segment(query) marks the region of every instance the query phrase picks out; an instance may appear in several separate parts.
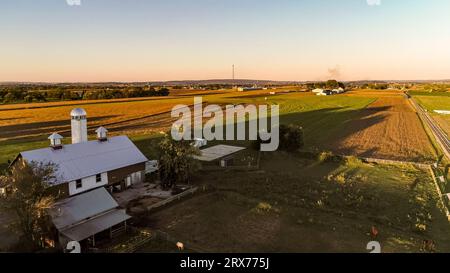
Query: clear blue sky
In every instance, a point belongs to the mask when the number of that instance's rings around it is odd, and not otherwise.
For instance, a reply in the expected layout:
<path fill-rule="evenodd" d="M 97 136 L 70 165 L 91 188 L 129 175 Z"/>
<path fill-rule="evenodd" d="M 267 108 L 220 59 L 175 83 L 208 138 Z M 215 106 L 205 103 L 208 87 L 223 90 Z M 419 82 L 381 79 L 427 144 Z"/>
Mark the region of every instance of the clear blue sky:
<path fill-rule="evenodd" d="M 0 81 L 139 81 L 191 79 L 231 78 L 231 64 L 236 64 L 237 77 L 242 78 L 286 80 L 316 80 L 334 77 L 343 80 L 368 79 L 435 79 L 450 78 L 450 0 L 381 0 L 381 5 L 371 6 L 363 0 L 81 0 L 81 6 L 69 6 L 65 0 L 0 0 Z"/>

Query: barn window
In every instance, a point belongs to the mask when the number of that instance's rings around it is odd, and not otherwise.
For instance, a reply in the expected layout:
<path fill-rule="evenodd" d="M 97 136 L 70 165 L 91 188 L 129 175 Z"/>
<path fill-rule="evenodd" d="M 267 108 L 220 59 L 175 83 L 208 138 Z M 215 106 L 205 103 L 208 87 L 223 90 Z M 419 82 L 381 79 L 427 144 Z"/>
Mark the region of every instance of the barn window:
<path fill-rule="evenodd" d="M 78 180 L 76 180 L 76 189 L 82 188 L 82 180 L 80 179 Z"/>
<path fill-rule="evenodd" d="M 101 174 L 97 174 L 96 177 L 96 182 L 98 183 L 102 182 L 102 178 Z"/>

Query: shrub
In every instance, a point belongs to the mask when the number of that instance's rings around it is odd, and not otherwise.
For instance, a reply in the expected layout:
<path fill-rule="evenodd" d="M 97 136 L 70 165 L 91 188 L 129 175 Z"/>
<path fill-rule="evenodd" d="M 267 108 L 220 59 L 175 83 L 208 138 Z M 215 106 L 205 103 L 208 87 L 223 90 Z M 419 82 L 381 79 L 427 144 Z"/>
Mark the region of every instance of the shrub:
<path fill-rule="evenodd" d="M 354 156 L 348 156 L 350 157 L 346 157 L 346 164 L 352 166 L 357 166 L 362 164 L 363 163 L 362 160 Z"/>
<path fill-rule="evenodd" d="M 335 181 L 341 184 L 345 184 L 346 182 L 346 178 L 345 174 L 342 173 L 340 174 L 335 177 Z"/>
<path fill-rule="evenodd" d="M 324 151 L 319 154 L 318 159 L 320 162 L 321 163 L 332 163 L 330 162 L 338 163 L 343 161 L 344 159 L 344 157 L 337 155 L 330 151 Z"/>
<path fill-rule="evenodd" d="M 427 230 L 427 226 L 426 225 L 421 223 L 417 223 L 415 226 L 416 230 L 420 232 L 425 232 Z"/>
<path fill-rule="evenodd" d="M 31 103 L 33 101 L 33 97 L 29 95 L 28 95 L 24 97 L 24 101 L 28 103 Z"/>
<path fill-rule="evenodd" d="M 257 205 L 256 210 L 256 211 L 261 213 L 262 212 L 268 212 L 272 210 L 272 206 L 268 203 L 264 202 L 261 202 Z"/>
<path fill-rule="evenodd" d="M 281 125 L 279 129 L 280 137 L 280 144 L 279 148 L 280 150 L 289 151 L 297 151 L 304 146 L 304 138 L 303 129 L 301 126 L 290 124 L 292 125 Z"/>
<path fill-rule="evenodd" d="M 319 158 L 318 158 L 321 163 L 324 163 L 333 161 L 334 155 L 332 152 L 328 151 L 324 151 L 319 154 Z"/>

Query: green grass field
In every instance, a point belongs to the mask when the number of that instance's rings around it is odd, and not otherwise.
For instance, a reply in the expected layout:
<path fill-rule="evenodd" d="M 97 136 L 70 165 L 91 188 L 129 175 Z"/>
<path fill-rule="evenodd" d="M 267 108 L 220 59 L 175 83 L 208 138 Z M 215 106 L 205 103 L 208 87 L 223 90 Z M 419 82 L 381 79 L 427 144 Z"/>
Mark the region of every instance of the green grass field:
<path fill-rule="evenodd" d="M 437 92 L 431 93 L 411 93 L 417 101 L 426 109 L 437 122 L 442 129 L 450 136 L 450 115 L 446 115 L 438 114 L 433 111 L 438 110 L 445 110 L 450 111 L 450 93 Z"/>
<path fill-rule="evenodd" d="M 362 163 L 354 159 L 347 163 L 323 163 L 284 153 L 265 155 L 262 160 L 261 170 L 250 172 L 229 171 L 200 173 L 195 180 L 195 184 L 212 190 L 140 219 L 140 225 L 162 230 L 178 240 L 195 249 L 216 252 L 367 252 L 365 244 L 375 239 L 381 242 L 383 252 L 420 252 L 423 240 L 435 240 L 438 251 L 450 251 L 450 239 L 448 235 L 449 223 L 436 206 L 438 198 L 428 171 L 409 166 L 374 165 Z M 373 225 L 379 230 L 378 238 L 371 238 L 370 231 Z"/>

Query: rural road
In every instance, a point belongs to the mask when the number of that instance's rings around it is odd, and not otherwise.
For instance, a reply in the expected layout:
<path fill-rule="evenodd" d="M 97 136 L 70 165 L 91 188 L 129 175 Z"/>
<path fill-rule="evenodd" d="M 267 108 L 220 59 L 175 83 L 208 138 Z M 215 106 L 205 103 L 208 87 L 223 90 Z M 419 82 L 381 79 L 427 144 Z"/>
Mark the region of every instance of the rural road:
<path fill-rule="evenodd" d="M 427 111 L 424 110 L 411 96 L 407 95 L 413 106 L 416 110 L 423 122 L 426 123 L 431 130 L 434 136 L 444 152 L 445 156 L 449 159 L 450 159 L 450 142 L 447 135 L 432 118 Z"/>

